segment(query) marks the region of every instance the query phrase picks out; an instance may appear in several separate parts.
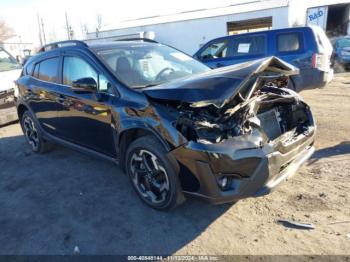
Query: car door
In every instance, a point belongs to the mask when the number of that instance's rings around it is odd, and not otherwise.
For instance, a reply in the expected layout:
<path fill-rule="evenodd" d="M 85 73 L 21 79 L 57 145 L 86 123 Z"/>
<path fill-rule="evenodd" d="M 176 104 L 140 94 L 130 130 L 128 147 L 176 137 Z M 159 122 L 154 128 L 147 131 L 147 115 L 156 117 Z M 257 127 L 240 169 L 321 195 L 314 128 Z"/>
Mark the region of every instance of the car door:
<path fill-rule="evenodd" d="M 111 107 L 116 98 L 109 80 L 100 70 L 94 61 L 88 57 L 74 52 L 66 52 L 62 58 L 62 64 L 61 79 L 62 83 L 61 90 L 61 106 L 58 112 L 60 124 L 60 137 L 68 141 L 88 148 L 110 156 L 115 156 L 115 150 L 112 125 Z M 73 83 L 83 78 L 94 78 L 98 88 L 93 92 L 83 92 L 72 89 Z"/>
<path fill-rule="evenodd" d="M 34 67 L 33 73 L 28 82 L 28 86 L 25 92 L 26 99 L 32 111 L 35 115 L 41 126 L 45 131 L 51 134 L 56 135 L 58 126 L 57 111 L 59 100 L 59 93 L 60 86 L 58 82 L 58 72 L 60 59 L 59 56 L 51 56 L 53 57 L 48 57 L 36 63 Z"/>

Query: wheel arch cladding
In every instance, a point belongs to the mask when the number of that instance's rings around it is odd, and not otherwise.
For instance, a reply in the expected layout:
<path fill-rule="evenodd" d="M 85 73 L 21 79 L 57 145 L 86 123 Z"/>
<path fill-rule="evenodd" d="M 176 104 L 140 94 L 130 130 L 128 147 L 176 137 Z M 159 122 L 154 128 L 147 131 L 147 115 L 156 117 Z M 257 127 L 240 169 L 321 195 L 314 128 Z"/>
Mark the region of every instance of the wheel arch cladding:
<path fill-rule="evenodd" d="M 134 128 L 129 128 L 121 132 L 118 138 L 118 151 L 120 154 L 120 163 L 123 170 L 124 172 L 125 170 L 125 155 L 127 151 L 129 145 L 135 140 L 141 137 L 147 136 L 151 136 L 158 140 L 164 147 L 164 148 L 168 153 L 171 149 L 168 143 L 157 134 L 156 131 L 149 129 L 141 127 L 136 127 Z"/>
<path fill-rule="evenodd" d="M 25 111 L 29 110 L 28 109 L 25 105 L 21 104 L 17 107 L 17 112 L 19 120 L 21 121 L 21 119 Z"/>
<path fill-rule="evenodd" d="M 161 143 L 164 147 L 167 152 L 167 156 L 169 160 L 172 164 L 175 170 L 179 177 L 180 183 L 183 190 L 187 191 L 191 191 L 193 192 L 198 191 L 199 187 L 199 182 L 195 176 L 183 165 L 179 162 L 171 152 L 173 148 L 171 148 L 169 144 L 152 130 L 144 128 L 139 127 L 127 129 L 122 132 L 119 137 L 119 141 L 120 163 L 122 168 L 124 172 L 126 171 L 125 160 L 127 150 L 129 145 L 135 140 L 141 137 L 146 136 L 151 136 Z"/>

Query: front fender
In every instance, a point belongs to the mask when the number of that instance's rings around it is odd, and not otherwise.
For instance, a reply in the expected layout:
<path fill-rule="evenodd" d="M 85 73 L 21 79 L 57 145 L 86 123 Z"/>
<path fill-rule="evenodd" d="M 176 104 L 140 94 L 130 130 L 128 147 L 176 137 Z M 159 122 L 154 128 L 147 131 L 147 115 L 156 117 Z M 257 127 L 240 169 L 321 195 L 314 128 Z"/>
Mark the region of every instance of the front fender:
<path fill-rule="evenodd" d="M 169 144 L 153 126 L 148 124 L 140 119 L 129 119 L 123 121 L 118 133 L 117 134 L 117 143 L 119 146 L 121 138 L 125 132 L 128 132 L 136 129 L 143 130 L 148 133 L 150 133 L 156 137 L 162 144 L 167 151 L 171 151 L 171 147 Z"/>

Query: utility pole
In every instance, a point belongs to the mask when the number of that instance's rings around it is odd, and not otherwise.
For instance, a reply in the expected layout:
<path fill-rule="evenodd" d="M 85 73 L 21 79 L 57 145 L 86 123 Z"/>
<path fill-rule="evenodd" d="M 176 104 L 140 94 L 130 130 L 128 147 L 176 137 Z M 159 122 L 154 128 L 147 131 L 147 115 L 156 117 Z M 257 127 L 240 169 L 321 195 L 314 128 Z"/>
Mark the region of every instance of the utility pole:
<path fill-rule="evenodd" d="M 22 48 L 22 40 L 21 35 L 18 35 L 19 42 L 18 45 L 20 55 L 24 57 L 24 54 Z"/>
<path fill-rule="evenodd" d="M 66 27 L 67 34 L 68 40 L 71 40 L 70 25 L 69 27 L 67 12 L 65 12 Z"/>
<path fill-rule="evenodd" d="M 41 33 L 41 28 L 39 14 L 37 14 L 37 18 L 38 24 L 39 34 L 40 46 L 43 46 L 43 43 Z"/>
<path fill-rule="evenodd" d="M 46 44 L 46 36 L 44 26 L 43 18 L 41 18 L 41 27 L 43 36 L 43 40 L 45 46 Z"/>

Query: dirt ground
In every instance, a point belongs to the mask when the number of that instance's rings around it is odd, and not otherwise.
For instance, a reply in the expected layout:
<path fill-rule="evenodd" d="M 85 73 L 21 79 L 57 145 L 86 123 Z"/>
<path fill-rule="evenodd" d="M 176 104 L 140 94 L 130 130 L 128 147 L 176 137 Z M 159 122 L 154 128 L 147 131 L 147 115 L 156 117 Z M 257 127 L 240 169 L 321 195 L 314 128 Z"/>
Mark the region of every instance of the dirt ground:
<path fill-rule="evenodd" d="M 350 254 L 350 74 L 340 74 L 327 88 L 305 91 L 301 94 L 312 108 L 318 124 L 316 152 L 310 161 L 294 176 L 268 196 L 243 200 L 233 205 L 212 206 L 199 200 L 190 199 L 182 206 L 168 213 L 154 211 L 142 204 L 133 191 L 126 177 L 119 168 L 110 163 L 100 160 L 60 147 L 45 155 L 31 154 L 17 123 L 0 128 L 0 254 L 72 254 L 75 246 L 79 247 L 81 254 L 212 254 L 256 254 L 260 255 L 281 254 Z M 316 224 L 316 230 L 305 230 L 288 228 L 275 222 L 281 218 Z"/>

